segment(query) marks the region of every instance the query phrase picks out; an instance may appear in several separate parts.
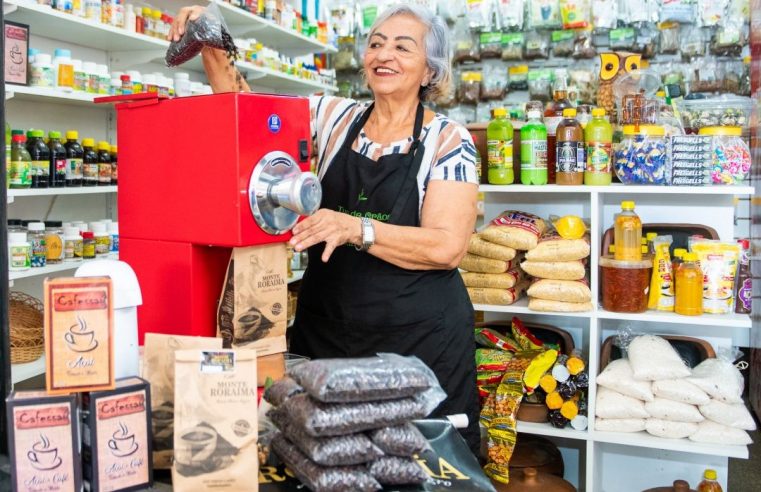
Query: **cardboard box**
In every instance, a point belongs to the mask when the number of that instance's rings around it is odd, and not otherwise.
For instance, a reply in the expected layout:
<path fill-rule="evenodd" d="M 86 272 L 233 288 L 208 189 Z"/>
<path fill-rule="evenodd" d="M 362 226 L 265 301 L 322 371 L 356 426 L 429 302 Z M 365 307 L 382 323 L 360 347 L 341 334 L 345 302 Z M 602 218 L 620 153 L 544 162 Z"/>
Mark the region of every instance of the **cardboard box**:
<path fill-rule="evenodd" d="M 47 391 L 51 394 L 107 390 L 115 388 L 115 376 L 113 362 L 113 316 L 112 281 L 106 277 L 46 279 L 44 283 L 46 382 Z"/>
<path fill-rule="evenodd" d="M 79 415 L 75 395 L 61 396 L 50 396 L 41 391 L 14 391 L 7 398 L 7 408 L 9 450 L 11 465 L 12 488 L 13 492 L 43 491 L 66 492 L 78 492 L 82 491 L 81 459 L 79 449 Z"/>
<path fill-rule="evenodd" d="M 108 491 L 132 491 L 149 489 L 153 483 L 150 386 L 146 380 L 135 377 L 118 380 L 114 390 L 88 393 L 82 396 L 83 438 L 83 469 L 84 479 L 90 490 L 95 492 Z"/>
<path fill-rule="evenodd" d="M 257 357 L 257 386 L 264 386 L 268 377 L 275 381 L 282 379 L 285 375 L 285 353 L 279 353 L 261 357 Z"/>

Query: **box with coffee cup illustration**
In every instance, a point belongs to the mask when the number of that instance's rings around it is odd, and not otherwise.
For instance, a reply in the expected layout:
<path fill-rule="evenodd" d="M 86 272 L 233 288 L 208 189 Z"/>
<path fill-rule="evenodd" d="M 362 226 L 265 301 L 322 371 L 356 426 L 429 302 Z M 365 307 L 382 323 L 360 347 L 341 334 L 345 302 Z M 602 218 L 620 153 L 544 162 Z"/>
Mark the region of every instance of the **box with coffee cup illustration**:
<path fill-rule="evenodd" d="M 117 380 L 115 390 L 86 393 L 82 395 L 83 437 L 83 468 L 85 485 L 92 491 L 124 491 L 143 490 L 152 486 L 152 469 L 150 407 L 150 385 L 142 378 L 132 377 Z"/>
<path fill-rule="evenodd" d="M 199 349 L 214 350 L 222 349 L 222 339 L 218 338 L 172 335 L 151 333 L 146 333 L 145 338 L 143 356 L 144 363 L 142 375 L 151 385 L 152 448 L 153 452 L 153 469 L 171 469 L 173 457 L 173 436 L 175 381 L 175 352 L 179 350 Z M 182 388 L 186 388 L 186 383 L 182 383 Z"/>
<path fill-rule="evenodd" d="M 287 348 L 285 335 L 287 324 L 287 252 L 285 243 L 279 243 L 241 248 L 233 248 L 218 306 L 217 317 L 218 336 L 223 339 L 225 348 L 256 349 L 258 357 L 285 352 Z"/>
<path fill-rule="evenodd" d="M 191 350 L 176 352 L 175 384 L 175 403 L 174 462 L 172 470 L 172 481 L 174 490 L 199 492 L 208 491 L 257 491 L 258 450 L 257 443 L 258 431 L 256 369 L 256 350 L 223 350 L 211 351 Z"/>
<path fill-rule="evenodd" d="M 114 389 L 115 381 L 113 362 L 113 326 L 112 281 L 106 277 L 86 277 L 82 278 L 66 278 L 46 279 L 44 284 L 46 379 L 47 393 L 56 394 Z"/>
<path fill-rule="evenodd" d="M 79 442 L 79 421 L 76 395 L 58 396 L 49 396 L 43 391 L 14 391 L 7 397 L 8 442 L 11 467 L 12 491 L 17 492 L 78 492 L 82 490 L 81 462 Z"/>

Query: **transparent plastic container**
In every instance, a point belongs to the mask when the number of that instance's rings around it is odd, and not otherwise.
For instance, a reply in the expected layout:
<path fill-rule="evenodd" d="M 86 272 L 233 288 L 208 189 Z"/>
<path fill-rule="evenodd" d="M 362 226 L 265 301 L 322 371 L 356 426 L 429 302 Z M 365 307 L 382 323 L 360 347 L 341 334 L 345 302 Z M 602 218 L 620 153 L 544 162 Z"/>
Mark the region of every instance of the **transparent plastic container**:
<path fill-rule="evenodd" d="M 614 155 L 614 167 L 617 177 L 625 184 L 652 185 L 669 185 L 671 177 L 671 169 L 664 126 L 654 125 L 642 125 L 638 128 L 634 125 L 625 125 L 623 129 L 623 137 L 620 143 L 616 144 Z"/>
<path fill-rule="evenodd" d="M 620 261 L 608 256 L 600 257 L 601 276 L 602 308 L 610 312 L 638 313 L 645 312 L 648 306 L 649 289 L 653 265 L 652 257 L 646 257 L 639 261 Z"/>
<path fill-rule="evenodd" d="M 710 175 L 712 184 L 717 185 L 743 185 L 748 178 L 751 166 L 751 159 L 750 148 L 742 136 L 741 127 L 719 126 L 700 128 L 699 135 L 712 136 L 711 167 Z"/>
<path fill-rule="evenodd" d="M 750 97 L 729 95 L 717 97 L 700 99 L 683 100 L 677 103 L 677 107 L 681 116 L 686 134 L 697 134 L 702 127 L 729 126 L 740 127 L 744 133 L 748 133 L 750 117 L 754 102 Z"/>

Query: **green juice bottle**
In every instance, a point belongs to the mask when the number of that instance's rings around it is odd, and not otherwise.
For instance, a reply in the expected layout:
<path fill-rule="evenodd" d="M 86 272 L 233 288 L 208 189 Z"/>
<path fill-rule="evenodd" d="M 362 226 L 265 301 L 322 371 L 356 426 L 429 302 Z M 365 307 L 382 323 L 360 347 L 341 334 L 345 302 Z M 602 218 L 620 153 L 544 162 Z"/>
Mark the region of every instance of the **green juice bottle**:
<path fill-rule="evenodd" d="M 507 113 L 505 108 L 496 108 L 494 111 L 494 118 L 487 127 L 488 182 L 491 184 L 506 185 L 514 183 L 513 160 L 513 128 L 510 121 L 507 117 Z"/>
<path fill-rule="evenodd" d="M 521 141 L 521 183 L 525 185 L 544 185 L 548 182 L 547 159 L 547 130 L 541 119 L 541 112 L 537 110 L 528 110 L 528 121 L 522 127 L 520 131 Z"/>
<path fill-rule="evenodd" d="M 611 124 L 605 118 L 605 110 L 602 108 L 594 108 L 592 111 L 592 118 L 587 125 L 584 131 L 586 146 L 586 157 L 587 161 L 584 176 L 584 185 L 610 185 L 612 180 L 612 148 L 613 132 Z"/>

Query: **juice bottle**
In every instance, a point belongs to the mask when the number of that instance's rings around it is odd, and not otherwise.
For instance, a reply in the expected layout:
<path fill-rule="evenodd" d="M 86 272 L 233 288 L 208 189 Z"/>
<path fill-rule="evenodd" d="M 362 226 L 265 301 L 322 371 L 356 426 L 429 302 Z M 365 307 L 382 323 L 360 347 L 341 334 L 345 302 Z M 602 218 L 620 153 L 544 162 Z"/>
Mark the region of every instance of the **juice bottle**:
<path fill-rule="evenodd" d="M 654 255 L 653 254 L 655 253 L 655 248 L 654 241 L 658 235 L 658 234 L 654 232 L 650 232 L 646 234 L 645 239 L 646 244 L 648 248 L 648 254 Z"/>
<path fill-rule="evenodd" d="M 706 469 L 703 475 L 703 481 L 701 481 L 697 488 L 697 492 L 724 492 L 721 486 L 717 480 L 717 474 L 715 470 L 711 469 Z"/>
<path fill-rule="evenodd" d="M 64 187 L 66 183 L 67 155 L 66 150 L 61 142 L 61 133 L 57 131 L 49 131 L 48 136 L 49 141 L 48 145 L 50 153 L 49 167 L 50 187 Z"/>
<path fill-rule="evenodd" d="M 67 141 L 65 145 L 67 159 L 66 168 L 66 186 L 82 186 L 83 174 L 83 156 L 84 152 L 78 140 L 78 131 L 66 131 L 66 137 Z"/>
<path fill-rule="evenodd" d="M 614 231 L 615 259 L 625 261 L 641 261 L 642 257 L 641 243 L 642 235 L 642 226 L 641 221 L 637 214 L 634 212 L 635 202 L 631 201 L 623 201 L 621 204 L 622 211 L 615 216 L 614 223 Z"/>
<path fill-rule="evenodd" d="M 98 145 L 98 166 L 99 170 L 98 175 L 98 185 L 103 186 L 111 186 L 111 160 L 110 149 L 111 147 L 109 143 L 105 141 L 100 141 Z"/>
<path fill-rule="evenodd" d="M 682 264 L 680 264 L 676 273 L 675 294 L 675 313 L 683 315 L 701 315 L 703 312 L 703 273 L 698 263 L 698 257 L 696 253 L 689 252 L 684 254 Z"/>
<path fill-rule="evenodd" d="M 82 140 L 83 156 L 82 170 L 83 178 L 82 186 L 98 186 L 98 174 L 99 168 L 98 159 L 98 155 L 94 148 L 95 144 L 94 139 L 86 138 Z"/>
<path fill-rule="evenodd" d="M 564 69 L 559 69 L 555 71 L 555 80 L 553 84 L 553 100 L 548 106 L 544 113 L 544 123 L 547 129 L 548 139 L 550 140 L 557 135 L 557 128 L 564 117 L 563 110 L 573 107 L 568 99 L 567 73 Z M 549 145 L 547 151 L 547 159 L 549 178 L 549 183 L 556 183 L 556 179 L 555 175 L 556 169 L 556 146 Z"/>
<path fill-rule="evenodd" d="M 118 181 L 118 146 L 111 146 L 110 152 L 111 156 L 111 185 L 117 185 Z"/>
<path fill-rule="evenodd" d="M 514 181 L 513 164 L 513 128 L 510 121 L 507 117 L 506 108 L 496 108 L 494 111 L 494 118 L 487 127 L 488 182 L 491 184 L 512 184 Z"/>
<path fill-rule="evenodd" d="M 556 136 L 556 171 L 555 182 L 559 185 L 583 185 L 584 171 L 586 162 L 585 155 L 584 133 L 580 123 L 576 119 L 576 108 L 565 108 L 563 112 L 563 118 L 557 127 Z"/>
<path fill-rule="evenodd" d="M 22 134 L 17 134 L 12 136 L 11 153 L 10 165 L 7 171 L 8 184 L 11 189 L 23 189 L 30 188 L 32 183 L 31 174 L 31 157 L 26 148 L 26 137 Z"/>
<path fill-rule="evenodd" d="M 528 120 L 522 127 L 520 131 L 521 143 L 521 183 L 525 185 L 542 185 L 547 184 L 547 132 L 546 128 L 541 120 L 541 112 L 533 109 L 527 113 Z"/>
<path fill-rule="evenodd" d="M 30 130 L 28 133 L 27 149 L 30 154 L 32 162 L 32 183 L 31 188 L 48 188 L 50 183 L 49 174 L 49 165 L 50 153 L 48 148 L 43 139 L 45 133 L 41 130 Z"/>
<path fill-rule="evenodd" d="M 611 172 L 612 158 L 612 145 L 613 131 L 611 125 L 605 118 L 605 110 L 602 108 L 594 108 L 592 111 L 592 119 L 587 125 L 585 129 L 586 153 L 586 169 L 584 175 L 584 185 L 610 185 L 612 178 Z"/>

